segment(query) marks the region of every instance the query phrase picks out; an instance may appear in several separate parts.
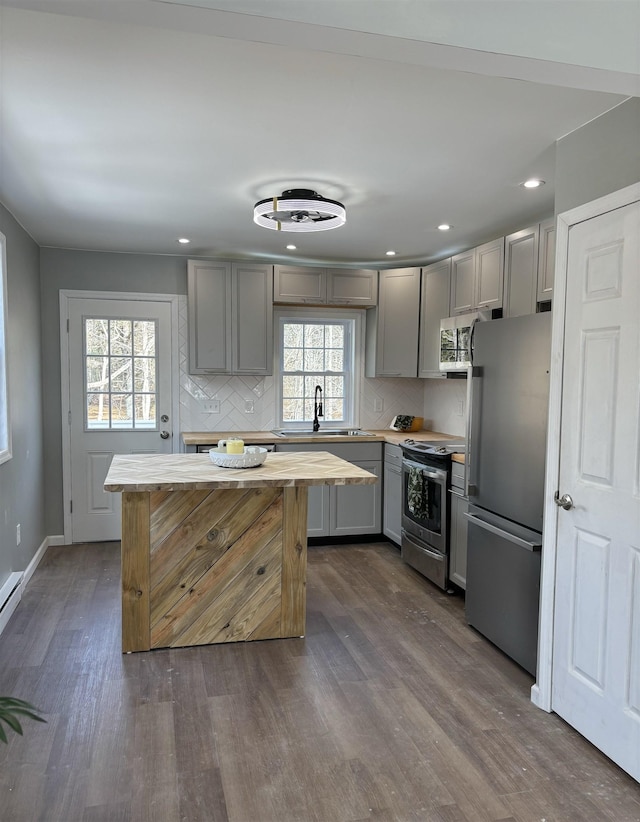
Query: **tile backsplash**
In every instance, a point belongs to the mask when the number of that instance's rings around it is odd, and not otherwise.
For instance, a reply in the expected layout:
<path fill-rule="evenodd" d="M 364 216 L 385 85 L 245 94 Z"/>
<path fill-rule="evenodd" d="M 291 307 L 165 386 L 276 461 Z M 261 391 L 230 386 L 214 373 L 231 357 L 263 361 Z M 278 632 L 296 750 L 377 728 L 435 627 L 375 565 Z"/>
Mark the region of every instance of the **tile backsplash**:
<path fill-rule="evenodd" d="M 178 330 L 179 338 L 180 420 L 180 431 L 234 431 L 249 430 L 268 431 L 275 427 L 275 380 L 273 376 L 261 377 L 217 375 L 205 376 L 188 374 L 188 334 L 186 297 L 180 297 L 178 304 L 179 318 Z M 464 418 L 457 416 L 460 396 L 463 402 L 466 395 L 466 381 L 408 379 L 404 378 L 386 379 L 371 379 L 362 377 L 359 392 L 360 411 L 358 425 L 365 429 L 386 429 L 396 414 L 407 414 L 425 417 L 425 424 L 434 429 L 457 435 L 464 435 Z M 216 414 L 205 411 L 203 403 L 212 400 L 219 401 L 219 410 Z"/>

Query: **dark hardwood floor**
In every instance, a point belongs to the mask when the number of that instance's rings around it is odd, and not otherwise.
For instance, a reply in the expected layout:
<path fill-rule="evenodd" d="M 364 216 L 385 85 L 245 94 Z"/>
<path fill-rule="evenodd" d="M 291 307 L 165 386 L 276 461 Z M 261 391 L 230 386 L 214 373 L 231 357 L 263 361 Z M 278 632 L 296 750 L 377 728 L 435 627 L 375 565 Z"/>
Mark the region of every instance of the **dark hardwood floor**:
<path fill-rule="evenodd" d="M 119 543 L 49 548 L 0 640 L 0 693 L 28 699 L 44 711 L 48 724 L 25 722 L 25 735 L 0 746 L 0 819 L 4 822 L 347 822 L 508 822 L 628 822 L 640 820 L 640 787 L 555 715 L 538 710 L 528 700 L 532 679 L 465 624 L 462 598 L 448 597 L 402 563 L 397 551 L 387 543 L 309 548 L 307 638 L 120 655 Z"/>

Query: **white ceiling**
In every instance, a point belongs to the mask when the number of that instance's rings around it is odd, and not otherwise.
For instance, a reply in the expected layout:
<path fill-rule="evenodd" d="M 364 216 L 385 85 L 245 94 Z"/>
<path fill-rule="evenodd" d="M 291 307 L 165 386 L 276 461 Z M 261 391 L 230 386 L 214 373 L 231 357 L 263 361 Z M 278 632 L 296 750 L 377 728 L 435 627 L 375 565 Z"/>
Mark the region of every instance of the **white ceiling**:
<path fill-rule="evenodd" d="M 426 0 L 260 0 L 108 0 L 0 0 L 0 199 L 41 246 L 156 253 L 186 253 L 176 238 L 191 237 L 188 255 L 326 262 L 368 266 L 428 262 L 553 214 L 554 141 L 640 91 L 640 2 L 430 2 Z M 291 235 L 267 231 L 252 224 L 252 203 L 292 187 L 308 187 L 346 204 L 347 224 L 336 231 Z M 517 184 L 529 176 L 540 176 L 548 182 L 540 190 L 526 191 Z M 434 227 L 445 220 L 455 228 L 445 236 Z M 293 239 L 299 251 L 287 252 L 283 246 Z M 392 247 L 399 253 L 391 262 L 384 252 Z"/>

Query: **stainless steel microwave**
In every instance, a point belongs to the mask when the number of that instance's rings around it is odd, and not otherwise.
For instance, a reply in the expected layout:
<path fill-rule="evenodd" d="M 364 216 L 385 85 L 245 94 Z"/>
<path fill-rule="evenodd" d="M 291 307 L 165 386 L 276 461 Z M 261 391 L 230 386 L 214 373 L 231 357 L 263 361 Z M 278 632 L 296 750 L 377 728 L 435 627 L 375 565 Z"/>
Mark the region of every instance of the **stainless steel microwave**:
<path fill-rule="evenodd" d="M 441 371 L 459 371 L 466 370 L 471 365 L 472 351 L 473 326 L 476 321 L 491 320 L 491 311 L 482 311 L 469 313 L 447 318 L 441 320 L 440 331 L 440 360 L 439 367 Z"/>

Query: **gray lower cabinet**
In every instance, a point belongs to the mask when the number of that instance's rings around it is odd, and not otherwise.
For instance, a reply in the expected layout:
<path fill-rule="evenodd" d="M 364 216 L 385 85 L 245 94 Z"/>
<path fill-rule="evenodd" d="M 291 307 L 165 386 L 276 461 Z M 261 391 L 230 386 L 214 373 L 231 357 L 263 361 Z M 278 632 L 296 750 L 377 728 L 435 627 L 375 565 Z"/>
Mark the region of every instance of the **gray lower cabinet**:
<path fill-rule="evenodd" d="M 276 445 L 276 452 L 315 451 L 327 451 L 352 463 L 376 475 L 380 479 L 375 485 L 329 486 L 310 486 L 308 492 L 308 537 L 343 536 L 380 533 L 382 521 L 381 509 L 382 497 L 382 443 L 342 443 L 334 445 L 327 443 L 278 443 Z"/>
<path fill-rule="evenodd" d="M 450 533 L 450 548 L 449 579 L 462 589 L 466 591 L 467 543 L 467 521 L 465 517 L 469 506 L 468 499 L 464 494 L 464 466 L 454 462 L 452 468 L 451 508 Z"/>
<path fill-rule="evenodd" d="M 401 540 L 402 490 L 402 448 L 386 443 L 384 454 L 384 479 L 383 502 L 383 534 L 400 546 Z"/>

